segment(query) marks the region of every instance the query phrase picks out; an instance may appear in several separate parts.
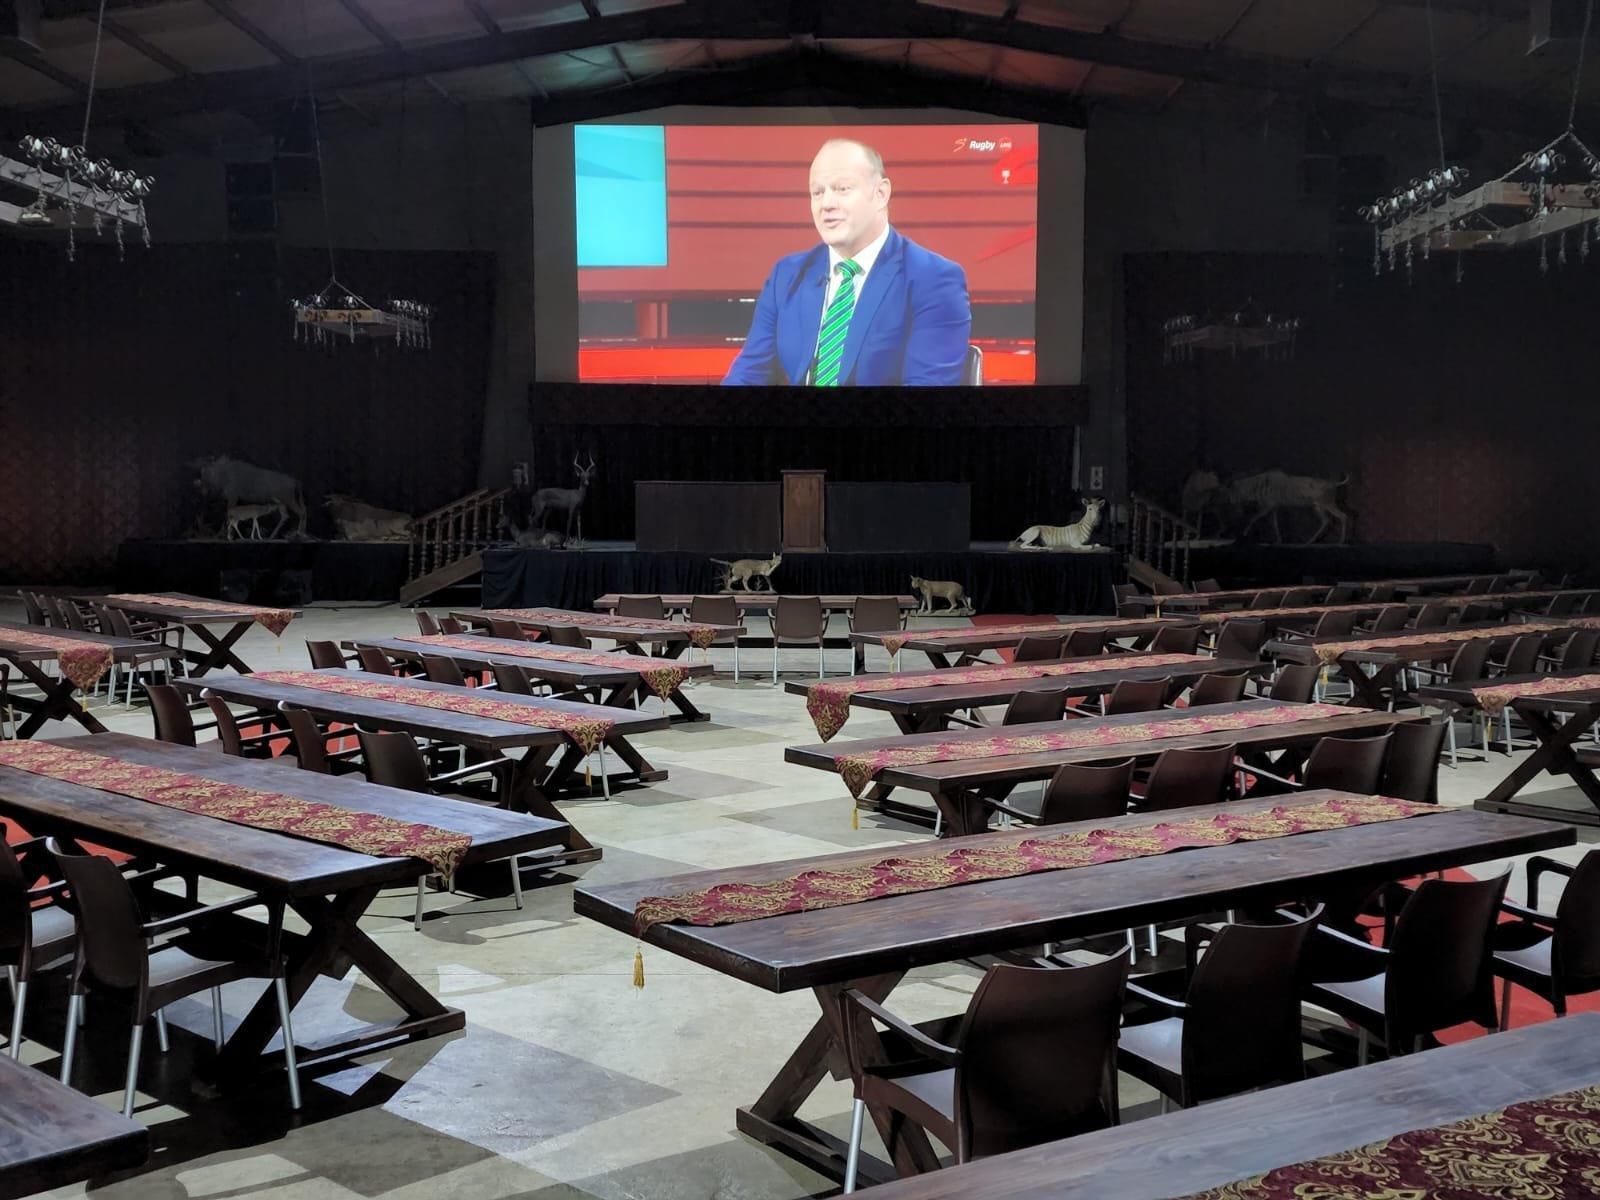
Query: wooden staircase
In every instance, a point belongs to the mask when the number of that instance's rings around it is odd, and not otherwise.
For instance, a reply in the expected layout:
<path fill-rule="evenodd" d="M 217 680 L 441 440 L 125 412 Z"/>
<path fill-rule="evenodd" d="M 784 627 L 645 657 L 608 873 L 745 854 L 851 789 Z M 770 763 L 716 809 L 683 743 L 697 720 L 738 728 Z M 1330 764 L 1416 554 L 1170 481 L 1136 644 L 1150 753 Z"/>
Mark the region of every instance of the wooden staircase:
<path fill-rule="evenodd" d="M 400 602 L 406 605 L 415 604 L 446 588 L 463 583 L 482 572 L 482 551 L 497 538 L 504 502 L 508 488 L 478 490 L 413 520 L 408 577 L 400 592 Z"/>
<path fill-rule="evenodd" d="M 1163 507 L 1141 496 L 1133 495 L 1131 501 L 1129 556 L 1127 570 L 1130 579 L 1154 590 L 1158 584 L 1187 587 L 1189 583 L 1191 542 L 1200 537 L 1197 529 Z"/>

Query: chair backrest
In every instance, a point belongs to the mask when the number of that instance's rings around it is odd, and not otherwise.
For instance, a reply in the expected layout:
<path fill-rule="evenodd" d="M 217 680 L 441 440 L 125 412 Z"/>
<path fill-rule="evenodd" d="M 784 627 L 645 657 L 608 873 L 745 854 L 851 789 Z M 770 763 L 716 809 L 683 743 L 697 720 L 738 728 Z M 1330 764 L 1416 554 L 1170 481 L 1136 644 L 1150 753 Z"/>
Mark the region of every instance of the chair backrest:
<path fill-rule="evenodd" d="M 410 735 L 398 732 L 370 731 L 358 728 L 357 734 L 361 750 L 362 767 L 367 779 L 372 783 L 419 792 L 430 792 L 430 787 L 426 761 Z"/>
<path fill-rule="evenodd" d="M 488 618 L 488 636 L 499 639 L 520 641 L 527 640 L 527 636 L 522 627 L 515 622 L 499 618 Z"/>
<path fill-rule="evenodd" d="M 1286 592 L 1283 603 L 1285 607 L 1297 607 L 1321 604 L 1326 601 L 1329 589 L 1325 587 L 1313 586 L 1290 589 Z"/>
<path fill-rule="evenodd" d="M 1514 639 L 1507 653 L 1503 668 L 1505 675 L 1530 674 L 1537 670 L 1538 660 L 1543 648 L 1544 635 L 1535 633 L 1521 635 Z"/>
<path fill-rule="evenodd" d="M 955 1077 L 955 1116 L 958 1160 L 967 1161 L 1109 1126 L 1116 1121 L 1115 1053 L 1129 961 L 1125 952 L 1095 965 L 1069 968 L 1033 968 L 1004 964 L 990 966 L 970 1001 L 958 1035 L 961 1054 Z"/>
<path fill-rule="evenodd" d="M 1285 593 L 1282 589 L 1257 592 L 1248 606 L 1249 609 L 1256 610 L 1283 607 Z"/>
<path fill-rule="evenodd" d="M 5 830 L 0 826 L 0 964 L 17 967 L 31 945 L 32 924 L 28 883 L 15 853 L 5 839 Z"/>
<path fill-rule="evenodd" d="M 1236 746 L 1230 744 L 1212 748 L 1190 749 L 1174 748 L 1163 751 L 1157 759 L 1146 785 L 1145 794 L 1134 802 L 1135 808 L 1143 812 L 1221 803 L 1229 781 Z"/>
<path fill-rule="evenodd" d="M 849 625 L 853 632 L 870 633 L 891 632 L 902 628 L 902 619 L 898 596 L 859 596 L 856 601 L 850 614 Z"/>
<path fill-rule="evenodd" d="M 1105 715 L 1154 712 L 1162 707 L 1172 687 L 1171 677 L 1162 677 L 1154 680 L 1118 680 L 1105 700 L 1103 711 Z"/>
<path fill-rule="evenodd" d="M 1600 860 L 1600 853 L 1590 851 L 1577 863 L 1572 876 L 1566 883 L 1557 906 L 1552 965 L 1558 978 L 1587 989 L 1600 981 Z"/>
<path fill-rule="evenodd" d="M 822 636 L 827 621 L 819 596 L 799 596 L 779 595 L 772 620 L 774 636 L 783 639 L 814 640 Z"/>
<path fill-rule="evenodd" d="M 1199 593 L 1215 593 L 1223 590 L 1220 582 L 1214 578 L 1206 578 L 1194 582 L 1194 590 Z"/>
<path fill-rule="evenodd" d="M 1056 770 L 1046 786 L 1040 810 L 1039 824 L 1049 824 L 1123 816 L 1127 812 L 1134 760 L 1130 758 L 1120 763 L 1106 764 L 1064 764 Z"/>
<path fill-rule="evenodd" d="M 491 664 L 498 689 L 506 694 L 533 695 L 532 684 L 526 672 L 519 666 L 497 661 Z"/>
<path fill-rule="evenodd" d="M 374 647 L 366 646 L 357 646 L 356 651 L 361 669 L 366 672 L 387 675 L 395 674 L 392 663 L 384 652 Z"/>
<path fill-rule="evenodd" d="M 1152 585 L 1152 591 L 1157 595 L 1177 595 L 1184 594 L 1186 590 L 1184 586 L 1169 579 L 1157 579 Z"/>
<path fill-rule="evenodd" d="M 1403 604 L 1388 604 L 1379 610 L 1372 625 L 1372 632 L 1376 634 L 1393 633 L 1404 629 L 1409 618 L 1409 607 Z"/>
<path fill-rule="evenodd" d="M 58 628 L 70 628 L 70 623 L 65 610 L 63 601 L 57 597 L 42 593 L 39 598 L 44 609 L 48 622 Z"/>
<path fill-rule="evenodd" d="M 1460 606 L 1458 621 L 1463 624 L 1471 624 L 1493 619 L 1499 612 L 1498 606 L 1490 602 L 1480 602 L 1474 601 Z"/>
<path fill-rule="evenodd" d="M 1585 599 L 1582 593 L 1574 592 L 1562 592 L 1552 597 L 1546 609 L 1545 616 L 1562 616 L 1571 614 L 1576 608 L 1580 599 Z"/>
<path fill-rule="evenodd" d="M 191 747 L 196 745 L 196 732 L 193 719 L 181 693 L 174 686 L 167 684 L 141 684 L 150 702 L 154 726 L 154 737 L 159 741 Z"/>
<path fill-rule="evenodd" d="M 1274 700 L 1295 703 L 1309 703 L 1314 695 L 1319 672 L 1315 665 L 1305 664 L 1284 664 L 1279 666 L 1268 692 L 1269 697 Z"/>
<path fill-rule="evenodd" d="M 1448 722 L 1442 718 L 1425 722 L 1410 722 L 1394 726 L 1391 732 L 1391 743 L 1380 781 L 1380 790 L 1384 795 L 1420 803 L 1438 803 L 1437 781 L 1440 757 L 1448 730 Z"/>
<path fill-rule="evenodd" d="M 131 623 L 126 613 L 119 609 L 99 604 L 91 604 L 101 633 L 113 636 L 131 638 L 135 636 Z"/>
<path fill-rule="evenodd" d="M 422 659 L 425 676 L 431 682 L 461 687 L 466 687 L 466 678 L 458 662 L 453 659 L 435 655 L 423 654 Z"/>
<path fill-rule="evenodd" d="M 320 641 L 306 640 L 306 646 L 311 666 L 316 669 L 333 668 L 344 668 L 346 664 L 345 659 L 338 645 L 332 641 Z"/>
<path fill-rule="evenodd" d="M 1477 595 L 1489 593 L 1495 582 L 1494 577 L 1476 577 L 1469 580 L 1463 593 L 1467 595 Z"/>
<path fill-rule="evenodd" d="M 1098 630 L 1080 629 L 1069 632 L 1062 646 L 1062 657 L 1084 657 L 1100 655 L 1104 652 L 1105 646 L 1104 633 Z"/>
<path fill-rule="evenodd" d="M 131 991 L 143 988 L 148 976 L 148 952 L 141 913 L 131 887 L 111 859 L 100 855 L 68 853 L 53 837 L 46 845 L 67 885 L 66 905 L 78 919 L 78 952 L 82 970 L 92 982 L 112 990 Z"/>
<path fill-rule="evenodd" d="M 449 635 L 456 635 L 465 632 L 465 627 L 461 621 L 451 616 L 437 617 L 437 624 L 441 633 Z"/>
<path fill-rule="evenodd" d="M 736 625 L 740 623 L 740 615 L 736 597 L 729 595 L 696 595 L 691 598 L 689 613 L 689 621 L 698 623 L 722 625 Z"/>
<path fill-rule="evenodd" d="M 1218 659 L 1259 659 L 1261 649 L 1266 639 L 1266 622 L 1260 619 L 1234 618 L 1224 622 L 1221 626 L 1216 641 L 1215 654 Z"/>
<path fill-rule="evenodd" d="M 216 732 L 224 754 L 240 757 L 243 753 L 242 737 L 237 723 L 228 705 L 219 697 L 208 690 L 202 693 L 202 698 L 210 709 L 216 721 Z"/>
<path fill-rule="evenodd" d="M 1462 643 L 1452 657 L 1449 677 L 1452 682 L 1469 682 L 1484 679 L 1488 654 L 1491 643 L 1489 638 L 1476 638 Z"/>
<path fill-rule="evenodd" d="M 419 609 L 414 611 L 414 616 L 421 634 L 425 636 L 437 636 L 440 632 L 439 625 L 433 615 L 423 610 Z"/>
<path fill-rule="evenodd" d="M 666 608 L 661 595 L 623 595 L 618 597 L 617 615 L 630 618 L 657 619 L 666 619 Z"/>
<path fill-rule="evenodd" d="M 1130 583 L 1113 585 L 1113 595 L 1115 600 L 1119 602 L 1132 599 L 1140 595 L 1138 584 Z"/>
<path fill-rule="evenodd" d="M 1437 601 L 1424 603 L 1418 612 L 1413 626 L 1418 629 L 1435 628 L 1445 625 L 1448 621 L 1450 610 L 1445 603 Z"/>
<path fill-rule="evenodd" d="M 1391 740 L 1391 734 L 1386 732 L 1377 736 L 1354 738 L 1324 737 L 1316 743 L 1307 761 L 1303 779 L 1306 788 L 1326 788 L 1367 795 L 1379 793 L 1384 764 Z"/>
<path fill-rule="evenodd" d="M 284 705 L 279 708 L 289 725 L 299 768 L 319 773 L 328 773 L 329 769 L 324 736 L 314 717 L 307 709 Z"/>
<path fill-rule="evenodd" d="M 1186 1103 L 1195 1104 L 1263 1086 L 1302 1079 L 1304 1075 L 1300 1003 L 1301 965 L 1304 946 L 1320 915 L 1320 907 L 1309 916 L 1291 923 L 1268 925 L 1227 924 L 1218 931 L 1195 968 L 1188 987 L 1180 1058 Z"/>
<path fill-rule="evenodd" d="M 1348 585 L 1339 585 L 1328 590 L 1325 602 L 1331 605 L 1338 605 L 1351 603 L 1357 600 L 1361 592 L 1360 587 Z"/>
<path fill-rule="evenodd" d="M 1201 633 L 1201 626 L 1197 624 L 1192 625 L 1164 626 L 1158 630 L 1149 648 L 1151 653 L 1178 653 L 1193 654 L 1197 652 Z"/>
<path fill-rule="evenodd" d="M 1066 690 L 1037 691 L 1025 690 L 1015 693 L 1007 705 L 1002 720 L 1002 725 L 1018 725 L 1061 720 L 1064 716 L 1067 694 Z"/>
<path fill-rule="evenodd" d="M 1013 655 L 1013 662 L 1054 661 L 1064 657 L 1065 638 L 1045 635 L 1030 635 L 1022 638 L 1015 649 Z"/>
<path fill-rule="evenodd" d="M 1133 603 L 1119 602 L 1116 606 L 1115 615 L 1120 620 L 1140 619 L 1148 615 L 1142 605 Z"/>
<path fill-rule="evenodd" d="M 1560 664 L 1563 669 L 1583 669 L 1592 665 L 1596 656 L 1596 649 L 1600 644 L 1600 630 L 1583 628 L 1575 630 L 1567 641 L 1562 651 Z"/>
<path fill-rule="evenodd" d="M 554 646 L 584 649 L 591 649 L 591 643 L 576 626 L 552 625 L 546 628 L 545 635 L 549 643 Z"/>
<path fill-rule="evenodd" d="M 1394 599 L 1397 590 L 1395 584 L 1376 584 L 1368 589 L 1365 599 L 1372 603 L 1387 603 Z"/>
<path fill-rule="evenodd" d="M 1242 672 L 1232 673 L 1215 673 L 1204 676 L 1191 688 L 1188 706 L 1193 707 L 1235 702 L 1243 699 L 1248 676 Z"/>
<path fill-rule="evenodd" d="M 44 612 L 37 595 L 28 591 L 21 591 L 19 594 L 24 607 L 26 622 L 31 625 L 41 626 L 46 623 Z"/>
<path fill-rule="evenodd" d="M 1353 632 L 1356 614 L 1348 611 L 1329 611 L 1323 613 L 1318 619 L 1311 635 L 1318 638 L 1336 638 L 1349 636 Z"/>
<path fill-rule="evenodd" d="M 66 627 L 77 631 L 90 632 L 89 625 L 77 603 L 68 598 L 59 601 L 60 610 L 66 622 Z"/>
<path fill-rule="evenodd" d="M 1456 881 L 1428 878 L 1420 883 L 1398 915 L 1389 947 L 1385 985 L 1385 1015 L 1400 1047 L 1408 1048 L 1411 1038 L 1471 1020 L 1493 1026 L 1495 1010 L 1489 962 L 1488 940 L 1509 880 L 1509 869 L 1483 880 Z"/>

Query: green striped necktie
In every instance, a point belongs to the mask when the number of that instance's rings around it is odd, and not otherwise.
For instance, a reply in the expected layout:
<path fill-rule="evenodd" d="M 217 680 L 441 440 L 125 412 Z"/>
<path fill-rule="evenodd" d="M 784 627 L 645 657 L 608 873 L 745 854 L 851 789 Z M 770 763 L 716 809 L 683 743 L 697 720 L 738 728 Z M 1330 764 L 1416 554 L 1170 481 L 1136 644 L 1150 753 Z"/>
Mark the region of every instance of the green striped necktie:
<path fill-rule="evenodd" d="M 837 386 L 843 350 L 855 302 L 854 278 L 862 269 L 853 259 L 844 259 L 837 264 L 841 277 L 837 290 L 824 315 L 816 353 L 816 367 L 813 378 L 814 387 Z"/>

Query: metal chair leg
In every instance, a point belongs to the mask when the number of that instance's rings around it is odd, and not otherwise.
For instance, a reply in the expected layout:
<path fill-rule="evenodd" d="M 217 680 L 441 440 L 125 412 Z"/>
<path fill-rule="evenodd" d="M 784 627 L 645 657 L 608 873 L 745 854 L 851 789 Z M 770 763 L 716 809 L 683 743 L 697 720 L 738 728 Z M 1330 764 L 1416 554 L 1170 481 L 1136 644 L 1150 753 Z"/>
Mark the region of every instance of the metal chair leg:
<path fill-rule="evenodd" d="M 211 996 L 213 1012 L 213 1034 L 214 1048 L 219 1051 L 222 1049 L 224 1040 L 224 1026 L 221 989 L 220 986 L 211 988 Z"/>
<path fill-rule="evenodd" d="M 778 655 L 779 649 L 776 636 L 775 635 L 773 649 L 773 674 L 772 681 L 775 687 L 777 685 L 779 673 L 778 666 Z"/>
<path fill-rule="evenodd" d="M 519 860 L 515 855 L 507 859 L 510 870 L 516 909 L 520 912 L 524 907 L 524 897 L 520 875 Z"/>
<path fill-rule="evenodd" d="M 1511 1005 L 1511 982 L 1508 977 L 1502 981 L 1500 1011 L 1499 1032 L 1506 1032 L 1510 1027 Z"/>
<path fill-rule="evenodd" d="M 14 1060 L 20 1059 L 23 1019 L 28 985 L 26 981 L 15 984 L 14 1009 L 10 1032 L 10 1041 L 9 1045 L 10 1057 Z"/>
<path fill-rule="evenodd" d="M 66 1025 L 65 1038 L 59 1079 L 61 1083 L 69 1085 L 77 1038 L 77 1032 L 81 1024 L 81 1016 L 83 1004 L 82 994 L 75 994 L 70 997 Z"/>
<path fill-rule="evenodd" d="M 422 924 L 426 875 L 418 877 L 417 885 L 414 916 L 413 920 L 414 930 L 421 931 Z"/>
<path fill-rule="evenodd" d="M 1370 1045 L 1370 1036 L 1365 1029 L 1358 1029 L 1358 1066 L 1364 1066 L 1368 1065 Z"/>
<path fill-rule="evenodd" d="M 291 1011 L 285 979 L 280 973 L 274 980 L 281 1025 L 289 1087 L 291 1108 L 298 1111 L 301 1107 L 302 1101 L 295 1044 L 292 1026 Z"/>
<path fill-rule="evenodd" d="M 163 1054 L 168 1053 L 170 1048 L 167 1024 L 163 1011 L 158 1009 L 154 1016 L 157 1030 L 159 1051 Z"/>
<path fill-rule="evenodd" d="M 847 1195 L 856 1191 L 860 1152 L 864 1129 L 865 1105 L 863 1100 L 858 1098 L 853 1101 L 850 1137 L 843 1190 Z"/>
<path fill-rule="evenodd" d="M 736 684 L 740 681 L 740 673 L 739 648 L 737 638 L 733 643 L 733 677 Z"/>
<path fill-rule="evenodd" d="M 135 1024 L 132 1029 L 130 1037 L 129 1051 L 122 1112 L 125 1118 L 133 1118 L 138 1070 L 140 1063 L 144 1030 L 142 1024 Z"/>
<path fill-rule="evenodd" d="M 819 669 L 818 678 L 821 679 L 825 677 L 825 651 L 822 643 L 819 639 Z"/>

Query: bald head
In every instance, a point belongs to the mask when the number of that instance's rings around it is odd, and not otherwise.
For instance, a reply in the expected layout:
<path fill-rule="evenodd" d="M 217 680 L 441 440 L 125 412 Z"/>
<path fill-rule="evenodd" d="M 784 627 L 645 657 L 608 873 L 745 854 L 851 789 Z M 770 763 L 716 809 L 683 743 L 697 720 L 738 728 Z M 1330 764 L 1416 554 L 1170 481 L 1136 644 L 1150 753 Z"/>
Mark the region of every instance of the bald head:
<path fill-rule="evenodd" d="M 881 156 L 871 147 L 855 139 L 837 138 L 825 141 L 810 166 L 810 194 L 813 219 L 822 240 L 844 257 L 852 257 L 876 239 L 888 224 L 887 208 L 892 186 L 885 175 Z"/>

